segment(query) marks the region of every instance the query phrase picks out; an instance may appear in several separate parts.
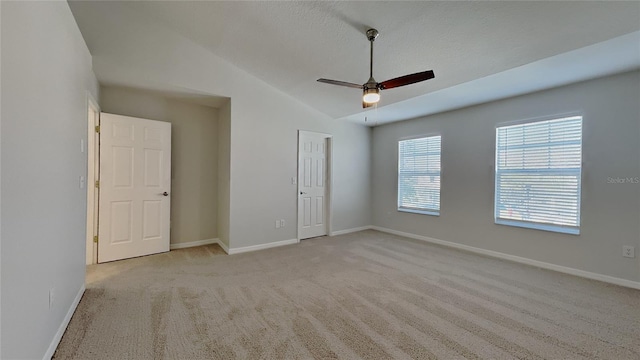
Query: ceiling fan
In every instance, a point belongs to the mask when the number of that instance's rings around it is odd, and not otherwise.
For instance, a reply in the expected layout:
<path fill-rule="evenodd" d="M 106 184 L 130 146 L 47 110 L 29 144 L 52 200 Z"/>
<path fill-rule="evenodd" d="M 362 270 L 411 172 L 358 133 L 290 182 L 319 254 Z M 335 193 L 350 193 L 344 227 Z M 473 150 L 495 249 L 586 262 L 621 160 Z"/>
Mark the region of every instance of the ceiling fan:
<path fill-rule="evenodd" d="M 375 29 L 370 29 L 366 31 L 366 35 L 370 43 L 370 78 L 365 84 L 361 85 L 353 83 L 335 80 L 321 78 L 317 80 L 318 82 L 347 87 L 362 89 L 363 93 L 362 104 L 364 109 L 365 108 L 372 106 L 380 100 L 380 90 L 384 90 L 394 88 L 428 80 L 434 78 L 435 76 L 432 70 L 411 74 L 395 78 L 378 83 L 373 77 L 373 43 L 380 33 Z"/>

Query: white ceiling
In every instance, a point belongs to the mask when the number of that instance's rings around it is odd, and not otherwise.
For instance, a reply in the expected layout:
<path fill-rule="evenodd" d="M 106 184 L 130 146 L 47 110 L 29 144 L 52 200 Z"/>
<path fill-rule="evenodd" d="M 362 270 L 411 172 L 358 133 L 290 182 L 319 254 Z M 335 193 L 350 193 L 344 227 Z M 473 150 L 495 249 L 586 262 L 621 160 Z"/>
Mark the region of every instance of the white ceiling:
<path fill-rule="evenodd" d="M 109 26 L 127 27 L 127 22 L 137 18 L 166 28 L 198 44 L 266 82 L 334 118 L 344 118 L 360 122 L 374 111 L 378 123 L 395 121 L 576 81 L 640 67 L 640 2 L 586 2 L 580 1 L 558 2 L 450 2 L 347 1 L 335 2 L 315 1 L 293 2 L 144 1 L 136 2 L 73 2 L 69 3 L 93 56 L 112 50 Z M 359 91 L 315 82 L 321 77 L 363 84 L 368 78 L 368 42 L 363 32 L 370 27 L 376 27 L 381 34 L 375 43 L 374 75 L 378 82 L 410 73 L 433 69 L 437 78 L 426 82 L 384 91 L 377 110 L 362 111 Z M 614 53 L 609 42 L 570 55 L 559 55 L 631 33 L 623 43 L 614 39 Z M 517 76 L 532 82 L 532 86 L 519 82 L 518 91 L 508 93 L 509 82 L 516 84 Z M 575 59 L 598 58 L 576 71 Z M 96 71 L 99 82 L 114 83 L 115 79 Z M 430 99 L 442 103 L 444 94 L 447 106 L 429 106 Z"/>

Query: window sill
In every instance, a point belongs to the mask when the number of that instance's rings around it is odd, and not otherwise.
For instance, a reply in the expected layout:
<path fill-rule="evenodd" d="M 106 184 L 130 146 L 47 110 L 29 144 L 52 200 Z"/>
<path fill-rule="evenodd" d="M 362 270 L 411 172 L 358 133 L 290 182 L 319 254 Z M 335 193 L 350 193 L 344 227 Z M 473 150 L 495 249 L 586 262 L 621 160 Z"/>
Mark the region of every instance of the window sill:
<path fill-rule="evenodd" d="M 398 208 L 397 211 L 399 212 L 403 212 L 419 214 L 426 215 L 434 216 L 438 216 L 440 215 L 439 211 L 429 210 L 408 209 L 405 208 Z"/>
<path fill-rule="evenodd" d="M 495 223 L 499 225 L 504 225 L 518 227 L 526 228 L 545 231 L 561 233 L 573 235 L 580 235 L 580 228 L 572 228 L 546 224 L 539 224 L 514 220 L 495 219 Z"/>

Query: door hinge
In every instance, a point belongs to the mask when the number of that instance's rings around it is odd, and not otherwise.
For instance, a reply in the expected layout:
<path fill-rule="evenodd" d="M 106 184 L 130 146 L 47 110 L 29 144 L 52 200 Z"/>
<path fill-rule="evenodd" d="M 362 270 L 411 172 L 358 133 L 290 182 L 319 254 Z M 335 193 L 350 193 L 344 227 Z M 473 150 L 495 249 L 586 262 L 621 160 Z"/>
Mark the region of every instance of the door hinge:
<path fill-rule="evenodd" d="M 98 236 L 96 235 L 94 236 L 93 237 L 93 241 L 94 243 L 98 243 Z"/>
<path fill-rule="evenodd" d="M 96 188 L 100 188 L 100 181 L 98 180 L 96 181 L 95 182 L 95 186 Z"/>
<path fill-rule="evenodd" d="M 96 133 L 100 133 L 100 126 L 95 126 L 95 131 Z"/>

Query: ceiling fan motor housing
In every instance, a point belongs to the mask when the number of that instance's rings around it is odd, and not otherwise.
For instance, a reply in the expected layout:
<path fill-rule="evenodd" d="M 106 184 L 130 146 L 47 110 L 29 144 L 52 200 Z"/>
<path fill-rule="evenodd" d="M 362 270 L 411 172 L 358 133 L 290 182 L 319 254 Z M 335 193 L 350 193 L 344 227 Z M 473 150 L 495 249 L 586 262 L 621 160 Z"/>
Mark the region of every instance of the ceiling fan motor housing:
<path fill-rule="evenodd" d="M 364 90 L 371 89 L 377 89 L 379 84 L 372 78 L 370 78 L 367 83 L 364 84 L 363 87 Z"/>

